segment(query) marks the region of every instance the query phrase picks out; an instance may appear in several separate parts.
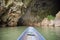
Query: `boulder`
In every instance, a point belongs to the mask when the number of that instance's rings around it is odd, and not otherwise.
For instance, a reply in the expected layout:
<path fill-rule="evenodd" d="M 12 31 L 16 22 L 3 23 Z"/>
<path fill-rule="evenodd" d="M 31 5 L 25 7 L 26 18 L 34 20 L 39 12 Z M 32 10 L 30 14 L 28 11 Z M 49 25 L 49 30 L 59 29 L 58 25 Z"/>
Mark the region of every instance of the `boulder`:
<path fill-rule="evenodd" d="M 49 22 L 49 26 L 53 26 L 54 24 L 54 20 L 50 20 Z"/>
<path fill-rule="evenodd" d="M 60 10 L 56 15 L 54 22 L 54 26 L 60 26 Z"/>
<path fill-rule="evenodd" d="M 56 15 L 55 20 L 60 19 L 60 10 Z"/>
<path fill-rule="evenodd" d="M 54 26 L 56 27 L 60 26 L 60 20 L 54 20 Z"/>
<path fill-rule="evenodd" d="M 41 23 L 42 26 L 48 26 L 49 25 L 49 21 L 48 18 L 44 18 Z"/>

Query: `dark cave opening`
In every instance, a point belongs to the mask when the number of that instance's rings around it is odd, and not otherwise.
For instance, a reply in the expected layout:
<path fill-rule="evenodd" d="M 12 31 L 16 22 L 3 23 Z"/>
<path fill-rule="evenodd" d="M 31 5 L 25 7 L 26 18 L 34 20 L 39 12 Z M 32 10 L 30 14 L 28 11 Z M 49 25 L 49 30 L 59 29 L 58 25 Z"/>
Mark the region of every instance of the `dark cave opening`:
<path fill-rule="evenodd" d="M 24 22 L 22 18 L 20 18 L 17 23 L 17 26 L 25 26 L 23 24 Z"/>

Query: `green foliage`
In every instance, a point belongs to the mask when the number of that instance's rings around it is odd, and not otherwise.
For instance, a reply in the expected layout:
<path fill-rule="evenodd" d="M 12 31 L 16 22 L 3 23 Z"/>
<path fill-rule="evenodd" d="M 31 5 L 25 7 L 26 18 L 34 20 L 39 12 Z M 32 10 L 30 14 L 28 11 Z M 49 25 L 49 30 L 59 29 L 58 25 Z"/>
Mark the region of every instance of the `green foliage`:
<path fill-rule="evenodd" d="M 47 16 L 48 20 L 52 20 L 56 17 L 51 16 L 53 15 L 49 15 Z"/>

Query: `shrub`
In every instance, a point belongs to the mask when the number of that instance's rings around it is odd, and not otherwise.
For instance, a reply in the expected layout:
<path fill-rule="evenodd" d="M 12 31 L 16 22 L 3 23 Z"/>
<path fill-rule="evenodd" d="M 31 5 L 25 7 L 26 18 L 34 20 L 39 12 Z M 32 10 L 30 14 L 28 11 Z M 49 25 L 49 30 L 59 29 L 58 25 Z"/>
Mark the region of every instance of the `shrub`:
<path fill-rule="evenodd" d="M 55 17 L 51 15 L 49 15 L 47 16 L 48 20 L 53 20 Z"/>

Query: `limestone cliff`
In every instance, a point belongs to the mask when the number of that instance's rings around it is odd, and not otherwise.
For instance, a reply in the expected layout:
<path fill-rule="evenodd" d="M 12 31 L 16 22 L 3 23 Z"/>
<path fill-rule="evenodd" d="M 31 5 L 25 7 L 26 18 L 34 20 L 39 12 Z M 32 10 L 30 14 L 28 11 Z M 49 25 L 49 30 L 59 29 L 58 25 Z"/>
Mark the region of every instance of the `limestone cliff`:
<path fill-rule="evenodd" d="M 0 0 L 0 25 L 3 26 L 11 26 L 24 25 L 34 25 L 36 22 L 36 25 L 39 21 L 40 23 L 42 19 L 48 15 L 55 15 L 58 9 L 56 5 L 54 0 Z"/>

